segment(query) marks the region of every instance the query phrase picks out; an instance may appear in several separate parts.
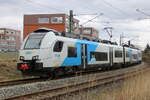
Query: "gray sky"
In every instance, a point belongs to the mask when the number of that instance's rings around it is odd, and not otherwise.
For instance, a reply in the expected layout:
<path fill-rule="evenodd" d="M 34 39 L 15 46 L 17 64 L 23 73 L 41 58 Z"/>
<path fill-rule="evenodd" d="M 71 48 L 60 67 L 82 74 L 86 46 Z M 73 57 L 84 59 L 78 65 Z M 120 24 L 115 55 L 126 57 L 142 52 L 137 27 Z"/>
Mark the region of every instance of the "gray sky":
<path fill-rule="evenodd" d="M 108 35 L 107 34 L 103 29 L 105 27 L 113 27 L 113 40 L 119 41 L 119 35 L 123 33 L 125 37 L 124 41 L 131 39 L 133 44 L 139 45 L 143 47 L 148 43 L 150 43 L 150 20 L 147 18 L 150 18 L 150 17 L 144 15 L 136 11 L 136 9 L 139 9 L 143 11 L 148 14 L 150 14 L 150 1 L 146 0 L 0 0 L 0 27 L 5 27 L 17 29 L 22 31 L 23 27 L 23 15 L 26 14 L 35 14 L 62 13 L 68 13 L 70 9 L 74 10 L 74 14 L 92 14 L 96 13 L 98 14 L 103 13 L 103 15 L 99 17 L 85 25 L 86 26 L 90 26 L 94 27 L 98 29 L 100 33 L 100 38 L 104 39 L 108 39 Z M 76 18 L 80 19 L 80 24 L 84 23 L 85 22 L 90 19 L 94 18 L 97 15 L 88 15 L 84 16 L 76 16 Z"/>

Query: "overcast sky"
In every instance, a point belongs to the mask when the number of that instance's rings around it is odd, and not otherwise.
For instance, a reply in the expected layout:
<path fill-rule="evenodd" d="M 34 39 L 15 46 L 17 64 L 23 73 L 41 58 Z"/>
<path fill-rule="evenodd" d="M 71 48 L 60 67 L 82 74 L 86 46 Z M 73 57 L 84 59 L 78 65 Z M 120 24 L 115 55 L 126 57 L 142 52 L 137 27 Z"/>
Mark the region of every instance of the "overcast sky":
<path fill-rule="evenodd" d="M 81 14 L 99 14 L 103 13 L 104 14 L 100 16 L 94 20 L 84 25 L 85 26 L 91 26 L 97 28 L 99 31 L 99 37 L 102 39 L 107 39 L 109 38 L 107 33 L 103 30 L 105 26 L 106 27 L 113 27 L 113 40 L 118 41 L 119 41 L 119 38 L 120 34 L 124 34 L 124 41 L 128 41 L 130 38 L 134 44 L 139 45 L 144 48 L 144 46 L 148 43 L 150 43 L 150 16 L 147 16 L 136 11 L 136 9 L 139 9 L 150 15 L 150 1 L 146 0 L 0 0 L 0 27 L 12 28 L 17 29 L 22 31 L 23 29 L 23 15 L 26 14 L 41 14 L 60 13 L 64 13 L 68 14 L 69 10 L 72 9 L 77 16 L 76 16 L 80 21 L 80 25 L 88 20 L 93 18 L 98 15 L 87 15 L 81 16 Z"/>

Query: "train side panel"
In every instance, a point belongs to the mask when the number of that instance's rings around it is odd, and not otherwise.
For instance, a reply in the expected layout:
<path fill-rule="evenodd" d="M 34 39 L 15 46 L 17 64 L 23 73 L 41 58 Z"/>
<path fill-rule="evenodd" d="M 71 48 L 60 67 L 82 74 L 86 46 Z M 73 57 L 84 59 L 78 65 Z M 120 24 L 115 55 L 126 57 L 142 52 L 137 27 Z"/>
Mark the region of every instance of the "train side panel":
<path fill-rule="evenodd" d="M 122 64 L 123 62 L 123 47 L 116 47 L 118 46 L 114 47 L 113 52 L 114 56 L 113 54 L 113 57 L 114 61 L 113 59 L 114 64 Z"/>
<path fill-rule="evenodd" d="M 88 65 L 93 65 L 100 64 L 98 65 L 105 64 L 109 64 L 109 46 L 106 46 L 108 45 L 97 43 L 99 44 L 89 44 L 87 49 L 88 53 L 87 51 L 88 59 Z"/>

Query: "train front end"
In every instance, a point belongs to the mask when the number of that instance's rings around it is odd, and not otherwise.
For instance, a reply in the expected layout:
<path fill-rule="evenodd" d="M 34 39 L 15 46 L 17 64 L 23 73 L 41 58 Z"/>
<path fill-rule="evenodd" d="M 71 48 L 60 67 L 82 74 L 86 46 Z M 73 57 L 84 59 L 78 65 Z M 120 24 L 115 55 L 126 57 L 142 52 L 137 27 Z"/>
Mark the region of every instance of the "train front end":
<path fill-rule="evenodd" d="M 28 76 L 41 76 L 45 74 L 46 74 L 46 70 L 45 72 L 43 65 L 44 67 L 44 59 L 48 57 L 47 54 L 50 53 L 48 48 L 50 48 L 51 42 L 52 44 L 53 36 L 53 32 L 45 31 L 42 30 L 38 31 L 40 30 L 36 31 L 32 33 L 28 36 L 26 38 L 23 43 L 19 52 L 19 60 L 20 60 L 18 64 L 17 65 L 17 69 L 21 71 L 23 75 Z"/>

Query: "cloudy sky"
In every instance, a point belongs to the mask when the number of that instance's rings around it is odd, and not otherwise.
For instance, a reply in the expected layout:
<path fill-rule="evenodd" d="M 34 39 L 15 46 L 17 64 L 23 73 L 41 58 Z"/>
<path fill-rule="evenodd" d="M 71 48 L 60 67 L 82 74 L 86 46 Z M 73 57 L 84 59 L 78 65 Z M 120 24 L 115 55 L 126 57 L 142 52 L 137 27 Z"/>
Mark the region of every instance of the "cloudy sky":
<path fill-rule="evenodd" d="M 88 23 L 83 26 L 91 26 L 96 28 L 100 31 L 99 37 L 103 39 L 109 39 L 108 35 L 104 30 L 105 27 L 113 27 L 113 39 L 111 40 L 118 41 L 119 41 L 119 38 L 120 34 L 123 34 L 125 43 L 127 40 L 131 39 L 133 44 L 139 45 L 143 48 L 148 43 L 150 43 L 150 5 L 149 7 L 150 1 L 146 0 L 0 0 L 0 27 L 4 27 L 17 29 L 22 31 L 23 29 L 23 15 L 26 14 L 39 14 L 60 13 L 64 13 L 68 14 L 69 10 L 71 10 L 72 9 L 77 16 L 74 16 L 79 19 L 81 24 L 89 20 L 102 13 L 104 14 L 100 16 Z M 147 14 L 148 15 L 145 15 L 141 13 L 136 11 L 136 9 L 138 9 L 143 12 Z M 87 14 L 88 15 L 83 15 L 83 14 Z"/>

